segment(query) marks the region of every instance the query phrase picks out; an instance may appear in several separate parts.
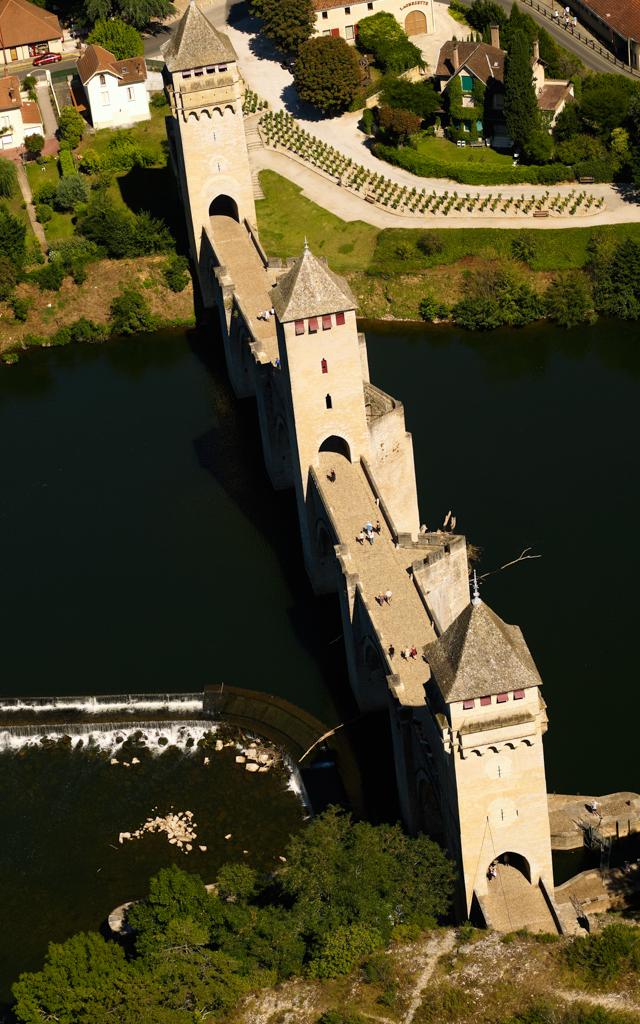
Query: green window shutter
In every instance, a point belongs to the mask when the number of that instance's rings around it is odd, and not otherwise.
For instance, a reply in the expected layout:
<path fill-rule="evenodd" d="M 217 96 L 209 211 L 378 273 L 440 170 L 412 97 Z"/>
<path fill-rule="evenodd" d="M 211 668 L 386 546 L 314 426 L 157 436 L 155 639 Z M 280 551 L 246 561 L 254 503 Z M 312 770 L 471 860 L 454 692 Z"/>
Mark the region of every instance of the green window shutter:
<path fill-rule="evenodd" d="M 462 90 L 465 92 L 472 92 L 473 86 L 473 80 L 471 76 L 462 74 L 461 77 Z"/>

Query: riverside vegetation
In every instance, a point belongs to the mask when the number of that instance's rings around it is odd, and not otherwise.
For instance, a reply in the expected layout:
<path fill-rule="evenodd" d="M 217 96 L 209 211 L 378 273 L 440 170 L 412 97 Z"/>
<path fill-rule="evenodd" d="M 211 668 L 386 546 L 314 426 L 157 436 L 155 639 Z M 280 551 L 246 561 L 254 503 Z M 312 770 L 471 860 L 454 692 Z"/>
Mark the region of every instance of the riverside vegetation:
<path fill-rule="evenodd" d="M 58 159 L 40 159 L 27 165 L 38 220 L 43 225 L 49 249 L 46 261 L 31 233 L 23 205 L 18 202 L 14 165 L 0 158 L 0 264 L 3 270 L 0 291 L 0 349 L 4 362 L 15 362 L 21 349 L 33 346 L 66 344 L 72 341 L 104 341 L 111 333 L 126 334 L 152 330 L 161 325 L 192 323 L 193 307 L 188 261 L 184 255 L 182 212 L 177 201 L 167 165 L 164 119 L 167 112 L 163 95 L 152 100 L 152 120 L 127 131 L 101 131 L 86 145 L 83 120 L 73 108 L 63 108 L 60 120 L 61 151 Z"/>
<path fill-rule="evenodd" d="M 244 864 L 227 864 L 219 870 L 214 888 L 208 891 L 199 877 L 172 866 L 151 879 L 148 896 L 128 911 L 135 938 L 127 949 L 94 933 L 80 933 L 61 944 L 51 944 L 43 970 L 22 975 L 13 988 L 15 1017 L 24 1024 L 55 1020 L 60 1024 L 104 1024 L 115 1019 L 124 1024 L 189 1024 L 206 1019 L 251 1024 L 292 1020 L 307 1024 L 362 1024 L 371 1017 L 428 1024 L 476 1021 L 489 1024 L 637 1024 L 640 972 L 640 929 L 616 920 L 588 937 L 564 940 L 550 935 L 480 933 L 467 924 L 455 931 L 435 925 L 449 909 L 454 876 L 451 863 L 436 845 L 424 836 L 409 839 L 398 826 L 357 823 L 332 807 L 289 841 L 280 869 L 263 877 Z M 612 1012 L 606 992 L 615 990 L 621 1012 Z"/>
<path fill-rule="evenodd" d="M 326 256 L 332 268 L 346 275 L 358 299 L 360 316 L 371 319 L 452 320 L 469 329 L 489 329 L 504 325 L 519 326 L 546 317 L 564 327 L 595 320 L 596 315 L 640 319 L 640 224 L 622 224 L 603 227 L 535 230 L 483 229 L 378 229 L 363 222 L 346 223 L 302 196 L 299 188 L 271 171 L 263 171 L 260 179 L 266 199 L 257 202 L 260 236 L 269 255 L 285 258 L 300 252 L 305 236 L 316 253 Z"/>

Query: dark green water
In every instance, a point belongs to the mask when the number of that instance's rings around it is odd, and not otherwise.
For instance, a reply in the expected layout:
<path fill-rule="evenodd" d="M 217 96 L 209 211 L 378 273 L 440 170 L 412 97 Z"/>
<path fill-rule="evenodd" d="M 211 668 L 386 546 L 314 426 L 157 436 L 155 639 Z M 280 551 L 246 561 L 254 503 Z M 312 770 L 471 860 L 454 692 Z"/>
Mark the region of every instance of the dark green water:
<path fill-rule="evenodd" d="M 3 693 L 17 696 L 193 690 L 218 681 L 278 693 L 331 723 L 349 708 L 338 613 L 334 599 L 314 600 L 302 574 L 292 496 L 272 493 L 262 468 L 254 406 L 231 398 L 222 364 L 205 339 L 173 332 L 104 346 L 38 351 L 0 373 L 0 527 L 3 577 L 1 596 Z M 543 675 L 551 725 L 546 742 L 549 789 L 559 791 L 603 792 L 637 788 L 635 625 L 639 551 L 633 534 L 638 502 L 637 448 L 640 395 L 640 327 L 603 323 L 574 333 L 539 328 L 480 337 L 447 330 L 382 327 L 367 330 L 372 380 L 402 400 L 413 436 L 423 521 L 435 528 L 450 507 L 470 541 L 482 547 L 482 573 L 516 557 L 526 546 L 542 556 L 489 578 L 483 596 L 508 621 L 520 623 Z M 0 862 L 4 911 L 15 924 L 0 942 L 3 990 L 21 967 L 38 965 L 48 935 L 59 939 L 79 928 L 97 927 L 112 906 L 142 891 L 145 878 L 170 856 L 160 840 L 109 853 L 107 837 L 132 826 L 161 799 L 196 810 L 215 839 L 203 873 L 211 875 L 228 850 L 219 846 L 220 827 L 241 835 L 264 834 L 263 850 L 248 841 L 249 856 L 269 862 L 301 818 L 299 807 L 276 785 L 264 792 L 241 772 L 203 777 L 197 761 L 171 753 L 149 764 L 119 792 L 104 761 L 79 754 L 36 752 L 0 758 L 4 854 Z"/>

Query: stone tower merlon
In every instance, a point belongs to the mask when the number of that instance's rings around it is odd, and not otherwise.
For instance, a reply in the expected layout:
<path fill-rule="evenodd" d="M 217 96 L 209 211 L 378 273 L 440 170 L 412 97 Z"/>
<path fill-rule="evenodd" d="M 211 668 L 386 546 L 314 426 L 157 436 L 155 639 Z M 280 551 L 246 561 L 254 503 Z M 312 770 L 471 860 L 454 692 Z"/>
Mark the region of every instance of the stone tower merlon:
<path fill-rule="evenodd" d="M 214 27 L 194 0 L 190 1 L 171 39 L 162 48 L 166 69 L 167 88 L 172 114 L 169 124 L 169 138 L 172 157 L 180 190 L 185 207 L 193 258 L 198 263 L 203 233 L 212 214 L 223 213 L 255 226 L 256 219 L 252 179 L 246 142 L 243 113 L 244 84 L 238 66 L 236 53 L 228 37 Z"/>
<path fill-rule="evenodd" d="M 505 624 L 477 595 L 437 640 L 427 646 L 424 653 L 432 673 L 426 692 L 433 733 L 431 747 L 437 754 L 442 816 L 452 853 L 458 861 L 461 879 L 461 910 L 469 915 L 475 896 L 481 904 L 487 894 L 487 872 L 493 861 L 506 856 L 510 863 L 518 864 L 532 886 L 542 885 L 553 898 L 553 876 L 542 735 L 547 729 L 546 709 L 540 693 L 541 678 L 518 626 Z"/>

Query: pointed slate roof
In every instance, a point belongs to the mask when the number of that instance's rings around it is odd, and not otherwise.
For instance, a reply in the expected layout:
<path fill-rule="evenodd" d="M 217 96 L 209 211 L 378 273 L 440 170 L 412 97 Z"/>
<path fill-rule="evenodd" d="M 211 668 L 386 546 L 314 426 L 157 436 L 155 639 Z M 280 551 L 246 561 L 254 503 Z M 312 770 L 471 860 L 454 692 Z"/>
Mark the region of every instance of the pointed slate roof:
<path fill-rule="evenodd" d="M 294 262 L 289 271 L 280 278 L 272 293 L 273 306 L 281 323 L 341 311 L 354 310 L 358 304 L 345 280 L 333 272 L 322 262 L 315 257 L 306 244 L 301 256 Z"/>
<path fill-rule="evenodd" d="M 234 61 L 238 59 L 234 49 L 226 35 L 215 28 L 194 0 L 190 0 L 188 6 L 170 40 L 160 48 L 169 71 L 174 72 Z"/>
<path fill-rule="evenodd" d="M 519 627 L 507 624 L 480 599 L 468 605 L 441 636 L 425 648 L 426 657 L 438 687 L 448 703 L 499 693 L 509 690 L 540 686 L 542 681 Z"/>

